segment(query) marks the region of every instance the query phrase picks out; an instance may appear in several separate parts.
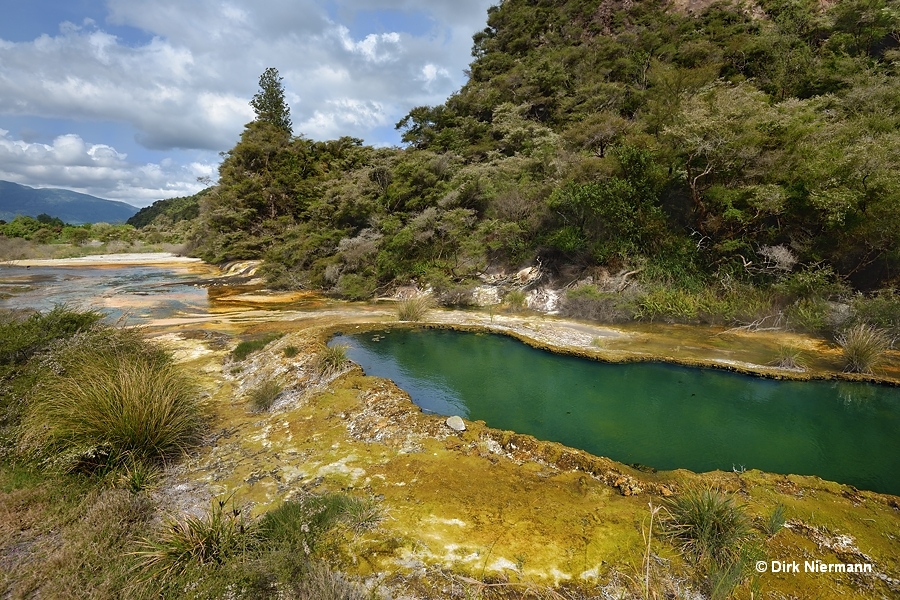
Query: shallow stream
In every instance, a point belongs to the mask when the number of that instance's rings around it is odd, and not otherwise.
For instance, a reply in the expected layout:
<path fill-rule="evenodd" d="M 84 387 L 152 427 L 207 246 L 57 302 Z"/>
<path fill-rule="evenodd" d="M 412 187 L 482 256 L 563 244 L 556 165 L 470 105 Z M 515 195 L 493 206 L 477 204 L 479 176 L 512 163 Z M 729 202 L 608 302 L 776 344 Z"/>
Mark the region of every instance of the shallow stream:
<path fill-rule="evenodd" d="M 812 475 L 874 491 L 900 495 L 900 388 L 859 383 L 815 381 L 777 381 L 710 369 L 695 369 L 659 363 L 609 364 L 544 352 L 505 336 L 437 330 L 398 330 L 336 336 L 330 344 L 348 344 L 348 358 L 361 365 L 367 374 L 392 379 L 425 411 L 485 421 L 491 427 L 530 434 L 540 439 L 555 441 L 618 461 L 665 469 L 685 468 L 695 471 L 757 469 L 771 472 Z"/>

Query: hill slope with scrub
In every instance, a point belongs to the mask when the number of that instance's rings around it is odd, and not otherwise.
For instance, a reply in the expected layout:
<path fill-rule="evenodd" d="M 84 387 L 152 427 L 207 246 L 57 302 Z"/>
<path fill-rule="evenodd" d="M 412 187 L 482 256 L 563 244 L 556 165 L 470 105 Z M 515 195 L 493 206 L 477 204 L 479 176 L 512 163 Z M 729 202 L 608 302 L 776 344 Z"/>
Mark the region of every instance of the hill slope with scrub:
<path fill-rule="evenodd" d="M 849 302 L 852 292 L 892 288 L 900 274 L 900 163 L 900 85 L 900 6 L 887 0 L 856 0 L 837 3 L 762 1 L 752 5 L 715 3 L 691 12 L 657 1 L 568 0 L 506 1 L 488 10 L 487 27 L 475 35 L 468 82 L 442 105 L 415 107 L 397 124 L 406 148 L 373 148 L 352 137 L 315 142 L 258 113 L 221 165 L 219 182 L 201 198 L 193 252 L 211 262 L 263 257 L 268 281 L 276 287 L 322 289 L 350 299 L 368 298 L 401 285 L 431 286 L 445 303 L 466 304 L 479 277 L 537 264 L 562 283 L 634 272 L 629 284 L 640 293 L 612 311 L 613 317 L 701 320 L 709 313 L 731 322 L 752 322 L 772 315 L 814 331 L 829 326 L 829 301 Z"/>

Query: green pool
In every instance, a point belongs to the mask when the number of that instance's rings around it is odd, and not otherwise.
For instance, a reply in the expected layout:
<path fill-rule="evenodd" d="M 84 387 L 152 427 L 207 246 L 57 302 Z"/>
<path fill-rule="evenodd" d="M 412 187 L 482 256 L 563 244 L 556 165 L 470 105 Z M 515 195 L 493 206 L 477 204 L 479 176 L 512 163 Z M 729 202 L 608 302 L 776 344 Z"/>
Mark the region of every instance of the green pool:
<path fill-rule="evenodd" d="M 400 329 L 334 337 L 330 344 L 349 344 L 348 356 L 370 375 L 393 379 L 425 411 L 485 421 L 491 427 L 525 433 L 627 463 L 638 463 L 660 469 L 686 468 L 694 471 L 760 469 L 768 472 L 813 475 L 865 489 L 900 495 L 900 388 L 843 382 L 790 382 L 751 377 L 713 369 L 694 369 L 658 363 L 608 364 L 540 351 L 505 336 L 447 331 Z"/>

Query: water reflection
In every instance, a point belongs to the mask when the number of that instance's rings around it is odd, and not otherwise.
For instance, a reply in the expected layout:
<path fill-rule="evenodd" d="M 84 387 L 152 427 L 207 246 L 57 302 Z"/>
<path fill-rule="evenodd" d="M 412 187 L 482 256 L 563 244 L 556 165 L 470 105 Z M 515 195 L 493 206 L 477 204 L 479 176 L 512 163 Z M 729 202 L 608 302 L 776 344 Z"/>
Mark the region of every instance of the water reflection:
<path fill-rule="evenodd" d="M 409 393 L 414 402 L 428 411 L 486 421 L 489 426 L 531 434 L 541 439 L 557 441 L 626 463 L 639 463 L 661 469 L 688 468 L 696 471 L 731 470 L 734 464 L 771 472 L 813 475 L 875 491 L 900 494 L 900 388 L 854 383 L 780 381 L 746 376 L 712 369 L 695 369 L 659 363 L 607 364 L 543 352 L 502 336 L 427 330 L 398 330 L 387 333 L 336 337 L 332 343 L 349 343 L 348 355 L 370 375 L 389 378 Z"/>
<path fill-rule="evenodd" d="M 188 267 L 169 266 L 67 267 L 21 267 L 2 265 L 0 269 L 0 308 L 31 309 L 46 311 L 61 303 L 79 309 L 98 309 L 105 313 L 110 321 L 126 318 L 129 323 L 140 323 L 153 319 L 208 312 L 209 304 L 206 288 L 200 284 L 195 270 Z"/>

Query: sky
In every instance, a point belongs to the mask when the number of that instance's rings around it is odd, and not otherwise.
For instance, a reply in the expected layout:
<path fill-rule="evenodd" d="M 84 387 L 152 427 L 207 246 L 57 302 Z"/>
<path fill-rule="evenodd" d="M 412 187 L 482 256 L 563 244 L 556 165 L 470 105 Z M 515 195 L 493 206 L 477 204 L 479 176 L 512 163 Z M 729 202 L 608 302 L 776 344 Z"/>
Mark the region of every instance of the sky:
<path fill-rule="evenodd" d="M 416 106 L 439 104 L 465 83 L 473 34 L 485 26 L 487 10 L 494 0 L 0 0 L 0 179 L 36 187 L 60 187 L 144 207 L 159 199 L 193 194 L 206 186 L 199 179 L 216 179 L 220 153 L 234 147 L 245 124 L 256 116 L 249 104 L 265 68 L 275 67 L 282 76 L 295 134 L 322 141 L 348 135 L 382 147 L 401 144 L 393 125 Z"/>

